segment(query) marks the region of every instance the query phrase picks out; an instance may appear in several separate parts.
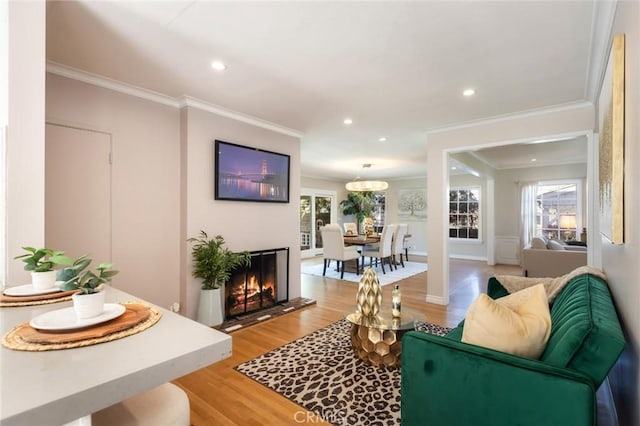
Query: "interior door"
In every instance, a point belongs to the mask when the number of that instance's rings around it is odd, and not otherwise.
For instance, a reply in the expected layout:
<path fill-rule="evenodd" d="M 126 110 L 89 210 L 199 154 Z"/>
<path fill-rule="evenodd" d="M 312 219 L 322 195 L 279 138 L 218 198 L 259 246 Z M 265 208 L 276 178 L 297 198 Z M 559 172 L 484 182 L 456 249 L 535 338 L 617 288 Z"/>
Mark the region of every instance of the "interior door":
<path fill-rule="evenodd" d="M 87 254 L 93 259 L 92 268 L 102 262 L 111 262 L 111 136 L 106 133 L 52 124 L 47 124 L 45 146 L 45 241 L 47 247 L 63 251 L 72 258 Z"/>

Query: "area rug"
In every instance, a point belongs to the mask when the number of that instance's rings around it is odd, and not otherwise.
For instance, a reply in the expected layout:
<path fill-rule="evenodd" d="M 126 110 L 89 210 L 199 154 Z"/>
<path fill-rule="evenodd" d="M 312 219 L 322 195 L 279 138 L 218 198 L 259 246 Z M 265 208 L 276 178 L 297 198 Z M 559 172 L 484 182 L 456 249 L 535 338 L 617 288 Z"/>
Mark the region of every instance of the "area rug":
<path fill-rule="evenodd" d="M 405 268 L 399 265 L 397 270 L 390 271 L 388 265 L 385 265 L 386 274 L 383 274 L 379 266 L 375 269 L 381 286 L 385 286 L 417 274 L 427 271 L 427 264 L 415 262 L 404 262 Z M 323 263 L 307 263 L 303 262 L 301 269 L 302 273 L 318 276 L 322 277 Z M 331 262 L 331 267 L 328 267 L 325 276 L 331 278 L 340 279 L 340 272 L 335 270 L 335 262 Z M 360 282 L 362 274 L 356 276 L 355 272 L 349 272 L 345 271 L 343 280 L 354 282 Z"/>
<path fill-rule="evenodd" d="M 379 368 L 366 364 L 355 356 L 351 344 L 349 332 L 351 324 L 344 319 L 281 347 L 234 367 L 237 371 L 280 394 L 311 412 L 315 418 L 337 425 L 400 425 L 400 383 L 401 373 L 399 368 Z M 447 334 L 451 329 L 428 323 L 418 323 L 418 330 L 439 335 Z M 306 418 L 303 412 L 299 414 L 302 418 Z"/>

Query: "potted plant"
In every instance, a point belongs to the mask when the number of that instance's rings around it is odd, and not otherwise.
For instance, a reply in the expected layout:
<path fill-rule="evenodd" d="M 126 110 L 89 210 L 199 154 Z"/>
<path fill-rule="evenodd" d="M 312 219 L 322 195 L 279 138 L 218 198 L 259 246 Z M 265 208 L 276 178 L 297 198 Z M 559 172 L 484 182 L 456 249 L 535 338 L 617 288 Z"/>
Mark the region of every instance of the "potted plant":
<path fill-rule="evenodd" d="M 62 291 L 79 290 L 72 296 L 74 309 L 77 317 L 80 319 L 90 318 L 101 314 L 104 309 L 105 297 L 104 284 L 111 281 L 112 277 L 120 271 L 110 269 L 114 266 L 110 263 L 101 263 L 95 268 L 95 272 L 86 268 L 93 262 L 84 255 L 74 261 L 72 265 L 64 268 L 58 271 L 58 280 L 63 281 L 60 287 Z"/>
<path fill-rule="evenodd" d="M 375 207 L 374 196 L 374 192 L 363 192 L 348 192 L 347 199 L 341 201 L 340 205 L 343 209 L 343 215 L 352 215 L 355 217 L 358 224 L 358 228 L 361 229 L 361 224 L 365 218 L 370 217 Z M 361 233 L 365 233 L 363 229 Z"/>
<path fill-rule="evenodd" d="M 248 250 L 237 254 L 224 247 L 225 241 L 220 234 L 213 238 L 209 238 L 206 232 L 201 230 L 198 237 L 189 238 L 188 242 L 193 244 L 192 251 L 193 268 L 192 277 L 202 279 L 202 284 L 197 316 L 197 321 L 209 326 L 219 325 L 223 322 L 222 311 L 222 305 L 221 288 L 229 279 L 232 270 L 238 266 L 250 266 L 251 256 Z"/>
<path fill-rule="evenodd" d="M 15 259 L 21 259 L 25 264 L 24 269 L 31 272 L 32 282 L 34 290 L 45 290 L 54 287 L 56 282 L 56 272 L 53 268 L 58 265 L 71 265 L 73 260 L 68 257 L 64 256 L 64 252 L 45 248 L 22 247 L 27 253 L 15 257 Z"/>

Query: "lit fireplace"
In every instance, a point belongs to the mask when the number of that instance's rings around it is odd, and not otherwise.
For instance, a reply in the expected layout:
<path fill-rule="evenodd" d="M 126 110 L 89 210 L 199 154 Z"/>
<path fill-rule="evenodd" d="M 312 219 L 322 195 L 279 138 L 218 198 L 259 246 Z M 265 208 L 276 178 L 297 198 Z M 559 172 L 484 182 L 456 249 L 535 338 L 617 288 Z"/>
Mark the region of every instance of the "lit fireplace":
<path fill-rule="evenodd" d="M 265 251 L 251 252 L 251 265 L 247 267 L 242 267 L 233 271 L 230 279 L 225 286 L 225 318 L 229 319 L 244 314 L 268 308 L 288 299 L 288 249 L 278 249 Z M 284 274 L 280 271 L 285 268 Z"/>

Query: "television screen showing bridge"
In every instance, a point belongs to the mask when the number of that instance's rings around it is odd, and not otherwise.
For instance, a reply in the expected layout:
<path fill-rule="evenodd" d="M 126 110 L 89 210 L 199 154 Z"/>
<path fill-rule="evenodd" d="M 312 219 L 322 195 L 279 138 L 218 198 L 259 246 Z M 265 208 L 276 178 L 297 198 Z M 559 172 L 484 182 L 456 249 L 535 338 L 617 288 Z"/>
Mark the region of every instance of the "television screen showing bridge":
<path fill-rule="evenodd" d="M 289 156 L 228 143 L 216 140 L 216 199 L 285 202 L 289 202 Z"/>

